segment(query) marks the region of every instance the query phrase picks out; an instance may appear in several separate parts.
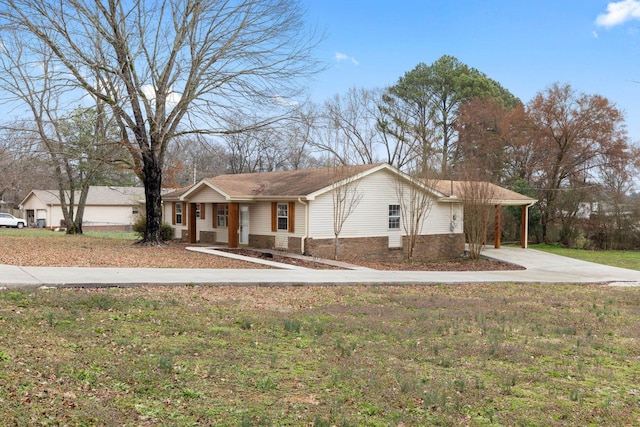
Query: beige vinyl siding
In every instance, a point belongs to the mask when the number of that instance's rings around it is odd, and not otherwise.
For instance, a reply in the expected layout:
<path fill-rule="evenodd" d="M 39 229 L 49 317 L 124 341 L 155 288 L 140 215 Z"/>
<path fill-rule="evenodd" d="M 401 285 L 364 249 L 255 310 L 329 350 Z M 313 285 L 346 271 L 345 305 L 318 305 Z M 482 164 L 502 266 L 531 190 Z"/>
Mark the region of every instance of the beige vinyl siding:
<path fill-rule="evenodd" d="M 356 209 L 347 220 L 342 228 L 341 237 L 367 237 L 405 234 L 403 225 L 401 224 L 400 230 L 388 230 L 388 205 L 393 204 L 400 204 L 396 191 L 396 185 L 392 175 L 385 171 L 363 178 L 358 183 L 357 191 L 363 194 L 362 198 Z M 333 226 L 333 199 L 331 193 L 326 193 L 311 201 L 310 220 L 310 238 L 329 238 L 334 237 Z M 457 213 L 456 232 L 462 232 L 462 219 L 460 204 L 437 203 L 435 200 L 425 221 L 422 234 L 445 234 L 450 232 L 451 213 Z"/>
<path fill-rule="evenodd" d="M 342 228 L 341 237 L 368 237 L 386 235 L 398 232 L 388 230 L 388 204 L 397 204 L 397 198 L 391 177 L 386 171 L 381 172 L 365 177 L 357 182 L 356 190 L 362 197 L 356 209 L 347 220 Z M 311 202 L 310 219 L 310 236 L 314 238 L 329 238 L 334 237 L 333 224 L 333 198 L 331 192 L 327 192 Z"/>
<path fill-rule="evenodd" d="M 291 233 L 285 230 L 274 232 L 271 229 L 272 218 L 271 201 L 267 202 L 260 202 L 250 205 L 250 234 L 265 235 L 275 235 L 276 233 L 285 234 L 292 237 L 300 237 L 304 236 L 305 230 L 305 206 L 299 202 L 295 202 L 294 226 L 295 233 Z M 288 203 L 287 199 L 282 201 L 282 203 Z"/>
<path fill-rule="evenodd" d="M 116 226 L 131 225 L 136 220 L 133 210 L 134 206 L 128 205 L 119 206 L 99 205 L 86 205 L 83 214 L 83 225 L 88 226 L 107 226 L 112 225 Z M 59 227 L 64 218 L 62 207 L 58 204 L 51 206 L 44 203 L 37 198 L 32 196 L 23 205 L 23 210 L 33 210 L 36 214 L 36 218 L 45 219 L 47 227 Z"/>
<path fill-rule="evenodd" d="M 173 202 L 169 201 L 164 201 L 163 208 L 164 209 L 163 214 L 163 222 L 170 224 L 174 230 L 174 238 L 180 239 L 182 235 L 182 231 L 187 229 L 186 225 L 180 224 L 172 224 L 173 212 Z"/>
<path fill-rule="evenodd" d="M 189 202 L 194 203 L 228 203 L 224 196 L 210 188 L 207 187 L 196 193 L 189 196 Z"/>

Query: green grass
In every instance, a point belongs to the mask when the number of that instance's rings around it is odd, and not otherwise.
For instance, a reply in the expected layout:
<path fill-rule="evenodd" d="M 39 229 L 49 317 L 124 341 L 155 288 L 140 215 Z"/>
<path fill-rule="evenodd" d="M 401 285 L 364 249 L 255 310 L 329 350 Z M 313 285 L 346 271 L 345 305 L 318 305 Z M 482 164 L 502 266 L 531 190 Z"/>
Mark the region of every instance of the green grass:
<path fill-rule="evenodd" d="M 623 268 L 636 270 L 640 270 L 640 251 L 615 251 L 611 250 L 603 251 L 597 251 L 573 249 L 568 249 L 557 245 L 547 244 L 530 244 L 530 248 L 568 257 L 601 264 Z"/>
<path fill-rule="evenodd" d="M 0 291 L 0 412 L 6 425 L 137 425 L 306 426 L 495 425 L 533 426 L 636 425 L 640 417 L 640 370 L 636 359 L 640 351 L 640 289 L 599 286 L 521 285 L 502 284 L 469 286 L 343 287 L 184 287 L 81 290 Z"/>

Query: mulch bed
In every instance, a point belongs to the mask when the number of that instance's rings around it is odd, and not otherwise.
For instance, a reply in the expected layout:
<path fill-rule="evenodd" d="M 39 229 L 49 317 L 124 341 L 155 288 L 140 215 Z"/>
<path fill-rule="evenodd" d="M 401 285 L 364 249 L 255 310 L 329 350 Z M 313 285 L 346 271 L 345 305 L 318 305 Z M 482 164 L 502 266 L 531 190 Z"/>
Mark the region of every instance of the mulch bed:
<path fill-rule="evenodd" d="M 257 250 L 247 249 L 236 249 L 222 248 L 224 249 L 217 248 L 219 251 L 232 253 L 248 257 L 264 259 L 270 261 L 313 269 L 320 270 L 344 270 L 344 268 L 310 260 L 296 258 L 284 255 L 274 254 L 270 252 L 265 252 Z"/>
<path fill-rule="evenodd" d="M 490 259 L 486 258 L 482 258 L 477 260 L 465 259 L 460 259 L 447 261 L 421 262 L 411 262 L 363 261 L 348 261 L 348 263 L 377 270 L 402 271 L 490 271 L 513 270 L 524 270 L 525 268 L 518 265 Z M 313 269 L 322 270 L 343 270 L 344 268 L 339 267 L 316 261 L 300 259 L 288 256 L 284 253 L 282 255 L 275 253 L 249 249 L 230 249 L 226 248 L 217 250 L 238 254 L 244 256 L 265 259 L 271 261 Z"/>
<path fill-rule="evenodd" d="M 425 271 L 488 271 L 525 270 L 525 268 L 518 265 L 486 258 L 482 258 L 477 260 L 465 259 L 461 259 L 445 261 L 423 262 L 393 262 L 375 261 L 369 262 L 363 261 L 357 262 L 358 265 L 379 270 Z"/>

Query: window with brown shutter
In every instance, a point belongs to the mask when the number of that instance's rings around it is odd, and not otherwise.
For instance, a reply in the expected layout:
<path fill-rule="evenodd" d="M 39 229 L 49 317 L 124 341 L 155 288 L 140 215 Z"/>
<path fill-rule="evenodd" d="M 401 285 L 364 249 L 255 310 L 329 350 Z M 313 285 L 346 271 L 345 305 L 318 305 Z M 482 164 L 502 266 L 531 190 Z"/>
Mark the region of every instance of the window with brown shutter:
<path fill-rule="evenodd" d="M 212 205 L 212 226 L 213 228 L 217 228 L 217 204 L 215 203 L 213 204 Z"/>
<path fill-rule="evenodd" d="M 227 228 L 229 225 L 229 204 L 216 204 L 216 217 L 217 221 L 216 223 L 216 227 Z"/>
<path fill-rule="evenodd" d="M 295 230 L 295 202 L 289 202 L 288 209 L 288 223 L 289 221 L 288 227 L 288 231 L 294 234 Z"/>

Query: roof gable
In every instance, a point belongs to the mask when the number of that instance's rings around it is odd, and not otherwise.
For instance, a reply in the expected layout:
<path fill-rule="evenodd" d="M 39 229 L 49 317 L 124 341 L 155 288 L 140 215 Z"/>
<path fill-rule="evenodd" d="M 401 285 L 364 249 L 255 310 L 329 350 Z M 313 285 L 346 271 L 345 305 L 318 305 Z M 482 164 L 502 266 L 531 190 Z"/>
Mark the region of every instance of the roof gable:
<path fill-rule="evenodd" d="M 137 205 L 145 200 L 144 187 L 124 187 L 102 186 L 90 186 L 85 205 L 90 206 L 128 206 Z M 32 190 L 22 203 L 23 205 L 28 198 L 33 195 L 47 205 L 60 205 L 59 190 Z M 74 195 L 76 201 L 78 201 L 81 193 L 77 190 Z"/>

